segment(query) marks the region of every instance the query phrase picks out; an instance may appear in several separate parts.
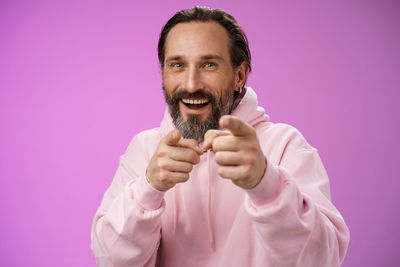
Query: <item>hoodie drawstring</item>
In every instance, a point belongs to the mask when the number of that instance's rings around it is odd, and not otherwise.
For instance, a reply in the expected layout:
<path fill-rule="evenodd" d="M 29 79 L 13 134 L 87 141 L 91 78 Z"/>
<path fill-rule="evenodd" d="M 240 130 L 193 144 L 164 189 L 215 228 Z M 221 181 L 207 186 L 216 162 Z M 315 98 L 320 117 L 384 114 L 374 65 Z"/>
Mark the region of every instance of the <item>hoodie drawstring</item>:
<path fill-rule="evenodd" d="M 207 177 L 208 188 L 207 209 L 207 217 L 208 230 L 210 245 L 212 250 L 215 251 L 215 238 L 213 229 L 212 224 L 212 215 L 211 211 L 212 201 L 212 187 L 211 182 L 212 176 L 210 155 L 211 151 L 209 149 L 207 152 L 208 178 Z M 174 236 L 176 232 L 176 229 L 178 221 L 178 216 L 179 216 L 177 207 L 178 199 L 177 199 L 179 194 L 178 192 L 179 186 L 175 186 L 173 192 L 172 191 L 173 196 L 172 198 L 173 204 L 172 202 L 173 208 L 173 222 L 172 235 Z"/>
<path fill-rule="evenodd" d="M 178 186 L 175 186 L 175 187 L 172 193 L 173 193 L 173 199 L 172 197 L 173 203 L 172 202 L 173 208 L 173 222 L 172 235 L 175 236 L 177 224 L 178 222 L 178 218 L 177 199 L 178 195 L 177 190 L 178 190 Z"/>
<path fill-rule="evenodd" d="M 214 233 L 212 225 L 212 219 L 211 206 L 212 200 L 211 202 L 212 193 L 211 178 L 213 174 L 212 175 L 211 168 L 211 163 L 210 156 L 211 150 L 208 150 L 207 152 L 208 172 L 208 217 L 209 235 L 211 248 L 214 252 L 215 250 L 215 246 Z"/>

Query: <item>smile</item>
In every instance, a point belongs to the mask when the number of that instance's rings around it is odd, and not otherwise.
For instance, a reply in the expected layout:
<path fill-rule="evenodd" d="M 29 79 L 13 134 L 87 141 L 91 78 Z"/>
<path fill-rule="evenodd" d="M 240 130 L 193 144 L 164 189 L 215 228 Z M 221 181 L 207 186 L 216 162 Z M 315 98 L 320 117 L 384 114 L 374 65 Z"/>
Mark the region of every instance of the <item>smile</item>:
<path fill-rule="evenodd" d="M 207 99 L 196 99 L 182 98 L 181 100 L 183 104 L 187 106 L 188 108 L 193 109 L 199 109 L 205 106 L 209 103 L 209 100 Z"/>

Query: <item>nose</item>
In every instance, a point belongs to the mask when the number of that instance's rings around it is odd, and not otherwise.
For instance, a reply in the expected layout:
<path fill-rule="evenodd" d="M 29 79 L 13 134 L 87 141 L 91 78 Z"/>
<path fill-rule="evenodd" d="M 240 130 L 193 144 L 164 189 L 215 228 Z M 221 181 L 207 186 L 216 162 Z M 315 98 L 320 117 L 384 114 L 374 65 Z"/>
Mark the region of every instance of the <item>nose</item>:
<path fill-rule="evenodd" d="M 186 77 L 185 85 L 185 89 L 189 92 L 192 93 L 202 89 L 201 75 L 198 69 L 194 66 L 190 66 L 187 70 Z"/>

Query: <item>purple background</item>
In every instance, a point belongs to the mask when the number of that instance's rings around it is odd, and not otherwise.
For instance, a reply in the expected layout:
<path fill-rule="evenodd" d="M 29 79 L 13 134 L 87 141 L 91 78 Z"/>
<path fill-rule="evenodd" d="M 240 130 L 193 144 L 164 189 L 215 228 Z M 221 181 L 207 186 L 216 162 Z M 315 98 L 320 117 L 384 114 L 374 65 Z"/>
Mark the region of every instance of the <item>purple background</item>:
<path fill-rule="evenodd" d="M 158 126 L 165 108 L 161 87 L 161 76 L 157 60 L 156 45 L 161 27 L 176 11 L 196 4 L 222 8 L 233 14 L 247 32 L 253 57 L 253 69 L 248 82 L 258 93 L 260 102 L 271 116 L 271 121 L 291 123 L 301 131 L 312 145 L 318 148 L 331 180 L 332 200 L 343 215 L 351 231 L 351 240 L 344 266 L 394 266 L 400 262 L 399 249 L 399 154 L 400 143 L 399 138 L 400 30 L 400 5 L 398 1 L 338 1 L 334 3 L 285 1 L 279 3 L 216 1 L 158 1 L 112 1 L 88 1 L 43 2 L 2 0 L 0 6 L 0 266 L 95 266 L 90 247 L 90 229 L 93 216 L 115 172 L 119 158 L 134 135 L 145 129 Z"/>

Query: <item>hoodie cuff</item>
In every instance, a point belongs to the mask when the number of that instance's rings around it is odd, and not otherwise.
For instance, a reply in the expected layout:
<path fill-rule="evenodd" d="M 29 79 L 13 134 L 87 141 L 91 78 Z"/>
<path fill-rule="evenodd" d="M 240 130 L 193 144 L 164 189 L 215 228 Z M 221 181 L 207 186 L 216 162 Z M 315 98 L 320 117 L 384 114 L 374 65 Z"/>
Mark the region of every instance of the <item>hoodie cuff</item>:
<path fill-rule="evenodd" d="M 138 178 L 135 184 L 133 187 L 134 197 L 135 195 L 136 200 L 140 206 L 147 210 L 155 210 L 160 208 L 163 200 L 165 192 L 157 190 L 150 185 L 145 178 L 145 176 Z"/>
<path fill-rule="evenodd" d="M 283 187 L 283 180 L 281 176 L 277 167 L 276 167 L 267 160 L 267 168 L 265 173 L 262 179 L 258 185 L 251 189 L 245 189 L 250 201 L 257 206 L 265 205 L 273 201 L 277 198 L 281 191 Z"/>

